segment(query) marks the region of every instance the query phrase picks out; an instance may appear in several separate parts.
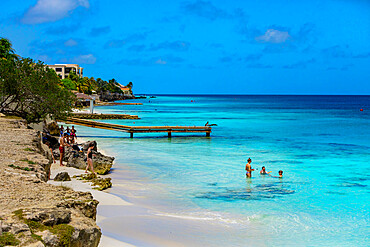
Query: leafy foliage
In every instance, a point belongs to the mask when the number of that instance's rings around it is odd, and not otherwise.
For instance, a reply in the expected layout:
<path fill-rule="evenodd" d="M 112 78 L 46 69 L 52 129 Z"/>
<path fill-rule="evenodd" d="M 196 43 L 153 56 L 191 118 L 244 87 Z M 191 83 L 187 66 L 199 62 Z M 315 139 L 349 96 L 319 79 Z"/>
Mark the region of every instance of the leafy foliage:
<path fill-rule="evenodd" d="M 116 93 L 123 93 L 121 89 L 120 88 L 120 84 L 114 79 L 108 80 L 110 81 L 105 81 L 100 78 L 97 78 L 96 81 L 93 77 L 89 78 L 87 77 L 79 78 L 78 76 L 75 72 L 71 72 L 69 75 L 68 79 L 66 79 L 62 80 L 64 86 L 70 89 L 74 88 L 75 89 L 82 93 L 88 94 L 92 94 L 93 90 L 94 91 L 100 94 L 105 92 Z M 69 81 L 73 83 L 75 85 L 74 87 L 69 84 Z M 68 85 L 65 84 L 64 80 L 68 80 Z M 128 85 L 132 88 L 132 83 L 131 81 Z"/>
<path fill-rule="evenodd" d="M 7 232 L 5 232 L 0 235 L 0 246 L 16 246 L 20 244 L 20 241 L 17 239 L 16 238 L 14 234 Z"/>
<path fill-rule="evenodd" d="M 18 57 L 15 53 L 15 51 L 12 47 L 12 45 L 10 41 L 8 39 L 4 38 L 0 38 L 0 59 L 14 60 L 18 59 Z"/>
<path fill-rule="evenodd" d="M 36 62 L 29 58 L 24 58 L 15 60 L 0 59 L 0 112 L 7 114 L 15 115 L 23 118 L 29 122 L 37 122 L 50 114 L 52 116 L 56 118 L 61 118 L 66 116 L 72 109 L 72 105 L 74 102 L 74 95 L 68 90 L 60 85 L 60 80 L 53 69 L 46 68 L 42 61 Z"/>
<path fill-rule="evenodd" d="M 75 90 L 77 89 L 76 84 L 72 82 L 73 81 L 68 78 L 64 79 L 62 79 L 61 82 L 64 88 L 71 90 Z"/>
<path fill-rule="evenodd" d="M 52 226 L 47 226 L 39 222 L 34 221 L 24 218 L 22 209 L 19 210 L 15 211 L 14 210 L 14 215 L 24 222 L 24 223 L 28 225 L 31 231 L 31 237 L 39 241 L 43 241 L 42 240 L 41 236 L 35 234 L 35 232 L 41 232 L 47 230 L 48 230 L 52 233 L 58 236 L 59 240 L 58 246 L 64 247 L 71 246 L 71 239 L 73 234 L 75 230 L 71 225 L 65 224 L 59 224 Z"/>

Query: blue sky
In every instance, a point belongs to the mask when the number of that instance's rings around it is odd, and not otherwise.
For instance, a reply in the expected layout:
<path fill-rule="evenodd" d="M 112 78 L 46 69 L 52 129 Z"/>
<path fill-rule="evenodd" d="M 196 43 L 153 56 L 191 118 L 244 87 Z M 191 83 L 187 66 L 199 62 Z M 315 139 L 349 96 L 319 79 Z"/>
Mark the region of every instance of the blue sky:
<path fill-rule="evenodd" d="M 0 36 L 8 38 L 12 41 L 18 55 L 38 59 L 50 64 L 59 63 L 77 63 L 84 67 L 85 76 L 107 79 L 114 78 L 123 84 L 133 81 L 135 93 L 212 94 L 370 94 L 370 1 L 366 0 L 285 0 L 272 0 L 250 1 L 245 0 L 215 1 L 192 0 L 188 1 L 175 1 L 75 0 L 1 0 L 0 5 Z"/>

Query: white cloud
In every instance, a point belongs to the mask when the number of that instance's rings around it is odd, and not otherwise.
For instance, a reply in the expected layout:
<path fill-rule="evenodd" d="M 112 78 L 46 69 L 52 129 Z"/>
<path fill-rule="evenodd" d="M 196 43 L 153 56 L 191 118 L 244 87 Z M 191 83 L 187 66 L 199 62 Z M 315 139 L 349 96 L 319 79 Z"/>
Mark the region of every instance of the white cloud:
<path fill-rule="evenodd" d="M 168 63 L 164 60 L 160 59 L 159 59 L 154 63 L 158 64 L 162 64 L 163 65 Z"/>
<path fill-rule="evenodd" d="M 64 45 L 69 47 L 78 45 L 78 42 L 72 39 L 70 39 L 66 41 L 65 40 Z"/>
<path fill-rule="evenodd" d="M 61 19 L 65 17 L 75 9 L 80 6 L 82 7 L 89 8 L 89 0 L 38 0 L 35 6 L 30 7 L 26 12 L 21 20 L 24 24 L 37 24 L 49 22 L 53 22 Z"/>
<path fill-rule="evenodd" d="M 94 64 L 96 63 L 96 59 L 93 54 L 89 54 L 85 55 L 81 55 L 72 59 L 73 64 L 74 63 L 81 64 Z"/>
<path fill-rule="evenodd" d="M 282 43 L 289 39 L 291 37 L 287 31 L 281 31 L 273 29 L 268 29 L 265 33 L 264 35 L 259 36 L 255 38 L 256 40 L 256 41 L 265 43 Z"/>

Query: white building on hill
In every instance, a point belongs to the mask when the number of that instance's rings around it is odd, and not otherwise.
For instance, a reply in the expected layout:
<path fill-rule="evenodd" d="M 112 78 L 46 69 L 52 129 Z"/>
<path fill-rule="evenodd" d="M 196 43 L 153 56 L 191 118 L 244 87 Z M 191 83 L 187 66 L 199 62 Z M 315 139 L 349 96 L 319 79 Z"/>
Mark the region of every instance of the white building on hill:
<path fill-rule="evenodd" d="M 54 65 L 46 65 L 50 68 L 54 69 L 59 77 L 62 79 L 63 79 L 67 78 L 72 71 L 75 72 L 81 79 L 83 76 L 83 68 L 81 67 L 77 64 L 56 64 Z"/>

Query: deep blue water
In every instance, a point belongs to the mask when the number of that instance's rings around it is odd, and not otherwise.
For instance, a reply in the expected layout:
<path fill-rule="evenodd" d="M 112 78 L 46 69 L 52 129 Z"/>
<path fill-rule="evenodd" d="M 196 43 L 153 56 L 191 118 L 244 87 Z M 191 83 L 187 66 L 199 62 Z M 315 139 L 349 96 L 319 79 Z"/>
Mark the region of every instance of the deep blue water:
<path fill-rule="evenodd" d="M 238 229 L 230 240 L 230 246 L 235 246 L 232 240 L 237 239 L 242 247 L 252 238 L 264 238 L 266 246 L 369 246 L 370 150 L 370 96 L 239 96 L 233 95 L 201 96 L 197 95 L 177 96 L 162 95 L 155 98 L 132 101 L 145 103 L 141 106 L 125 106 L 95 107 L 96 112 L 109 113 L 125 113 L 139 115 L 140 120 L 108 120 L 104 122 L 131 125 L 204 125 L 207 121 L 216 124 L 209 139 L 203 134 L 182 135 L 174 133 L 172 139 L 168 139 L 166 134 L 136 134 L 134 139 L 129 139 L 129 134 L 105 130 L 97 130 L 79 127 L 79 134 L 84 137 L 96 139 L 101 147 L 116 157 L 116 170 L 112 175 L 114 184 L 123 181 L 120 171 L 130 169 L 146 179 L 140 183 L 149 184 L 152 190 L 142 195 L 149 200 L 157 201 L 158 207 L 169 215 L 200 217 L 212 217 Z M 260 169 L 262 165 L 276 177 L 279 169 L 285 171 L 282 179 L 261 175 L 255 170 L 252 179 L 245 179 L 245 162 L 250 156 L 252 160 L 252 167 Z M 245 237 L 240 233 L 244 232 L 263 232 L 265 235 L 249 235 Z M 112 193 L 121 194 L 123 190 L 112 188 Z"/>

